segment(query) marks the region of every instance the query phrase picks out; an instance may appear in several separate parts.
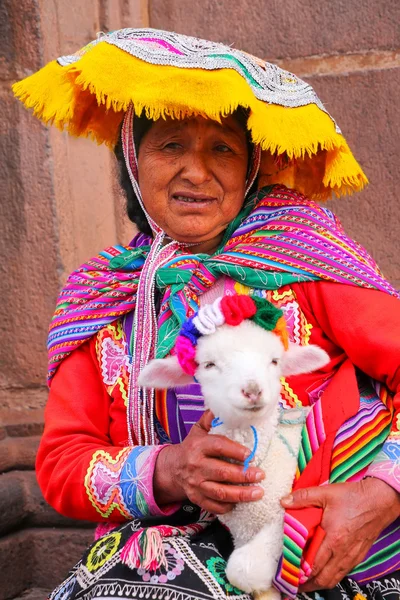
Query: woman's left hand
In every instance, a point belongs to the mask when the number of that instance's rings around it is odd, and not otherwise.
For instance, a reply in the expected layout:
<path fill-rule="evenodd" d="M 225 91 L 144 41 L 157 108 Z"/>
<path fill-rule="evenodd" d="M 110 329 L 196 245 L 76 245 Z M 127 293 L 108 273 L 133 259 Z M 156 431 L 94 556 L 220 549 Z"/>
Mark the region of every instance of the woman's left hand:
<path fill-rule="evenodd" d="M 323 508 L 323 516 L 321 524 L 326 533 L 325 537 L 316 555 L 309 580 L 300 589 L 301 593 L 333 588 L 358 564 L 362 561 L 372 545 L 382 531 L 400 515 L 400 494 L 382 480 L 371 477 L 358 482 L 331 484 L 324 486 L 301 489 L 282 500 L 282 507 L 293 509 L 313 506 Z"/>

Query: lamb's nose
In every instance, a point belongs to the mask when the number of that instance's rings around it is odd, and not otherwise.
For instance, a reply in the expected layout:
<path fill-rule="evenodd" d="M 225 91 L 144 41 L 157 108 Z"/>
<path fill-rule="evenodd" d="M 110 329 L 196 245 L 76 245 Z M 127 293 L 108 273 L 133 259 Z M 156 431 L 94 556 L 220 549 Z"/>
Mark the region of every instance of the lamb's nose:
<path fill-rule="evenodd" d="M 248 400 L 250 404 L 256 404 L 260 401 L 262 394 L 262 392 L 259 386 L 255 383 L 251 383 L 241 390 L 246 399 Z"/>

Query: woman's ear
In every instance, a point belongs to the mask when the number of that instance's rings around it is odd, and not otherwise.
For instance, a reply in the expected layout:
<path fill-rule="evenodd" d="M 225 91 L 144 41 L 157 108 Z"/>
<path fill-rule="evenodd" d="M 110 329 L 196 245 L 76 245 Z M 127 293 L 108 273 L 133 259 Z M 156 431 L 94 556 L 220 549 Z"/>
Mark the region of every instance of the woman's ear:
<path fill-rule="evenodd" d="M 315 345 L 300 346 L 296 344 L 290 343 L 288 350 L 284 352 L 281 363 L 282 367 L 282 376 L 288 376 L 309 373 L 321 368 L 330 362 L 330 357 L 323 349 Z"/>
<path fill-rule="evenodd" d="M 181 367 L 176 356 L 170 356 L 163 359 L 156 359 L 152 360 L 144 367 L 139 376 L 137 384 L 143 387 L 161 389 L 171 388 L 192 383 L 194 382 L 193 377 L 185 373 Z"/>

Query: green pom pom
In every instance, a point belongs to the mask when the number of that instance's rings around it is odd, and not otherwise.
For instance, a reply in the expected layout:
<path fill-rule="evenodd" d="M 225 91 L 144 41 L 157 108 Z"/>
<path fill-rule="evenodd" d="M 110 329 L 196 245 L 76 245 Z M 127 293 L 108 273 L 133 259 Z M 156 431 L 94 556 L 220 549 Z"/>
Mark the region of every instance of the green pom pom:
<path fill-rule="evenodd" d="M 260 297 L 252 296 L 252 300 L 255 302 L 257 310 L 255 314 L 251 319 L 258 325 L 267 330 L 271 331 L 275 329 L 278 320 L 283 316 L 283 311 L 275 307 L 272 303 L 265 299 Z"/>

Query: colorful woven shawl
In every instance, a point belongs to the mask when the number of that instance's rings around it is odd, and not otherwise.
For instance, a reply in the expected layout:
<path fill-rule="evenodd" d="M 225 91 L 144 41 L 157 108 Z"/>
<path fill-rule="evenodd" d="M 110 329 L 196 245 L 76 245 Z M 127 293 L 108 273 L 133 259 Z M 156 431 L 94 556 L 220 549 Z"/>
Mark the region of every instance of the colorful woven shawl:
<path fill-rule="evenodd" d="M 329 210 L 282 186 L 277 185 L 259 191 L 248 199 L 238 217 L 230 224 L 220 249 L 212 256 L 204 254 L 192 255 L 182 248 L 157 272 L 156 285 L 162 296 L 158 321 L 159 329 L 157 355 L 162 358 L 170 351 L 183 321 L 198 309 L 200 295 L 214 283 L 218 277 L 225 275 L 250 287 L 262 289 L 275 289 L 289 283 L 311 281 L 321 279 L 371 288 L 398 295 L 397 291 L 384 279 L 374 261 L 361 246 L 346 236 L 338 220 Z M 137 288 L 142 267 L 150 249 L 151 238 L 140 234 L 131 247 L 116 246 L 108 248 L 73 272 L 60 294 L 54 316 L 51 323 L 48 341 L 49 359 L 49 382 L 63 359 L 107 324 L 135 309 Z"/>

